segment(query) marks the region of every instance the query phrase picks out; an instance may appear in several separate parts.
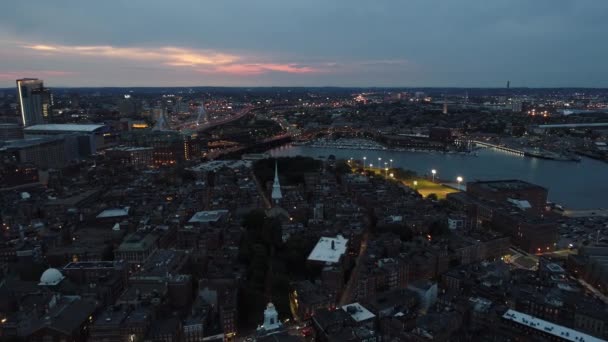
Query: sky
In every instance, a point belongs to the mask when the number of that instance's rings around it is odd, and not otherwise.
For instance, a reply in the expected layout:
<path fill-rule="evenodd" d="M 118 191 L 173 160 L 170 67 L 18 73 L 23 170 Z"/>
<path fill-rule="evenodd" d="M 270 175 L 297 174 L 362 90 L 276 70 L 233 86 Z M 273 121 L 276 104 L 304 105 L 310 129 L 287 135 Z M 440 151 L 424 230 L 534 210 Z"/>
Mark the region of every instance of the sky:
<path fill-rule="evenodd" d="M 106 0 L 102 1 L 64 0 L 8 1 L 0 7 L 0 87 L 13 87 L 17 78 L 28 77 L 42 78 L 49 87 L 72 86 L 318 86 L 441 87 L 503 87 L 509 79 L 512 87 L 608 87 L 608 0 L 183 0 Z"/>

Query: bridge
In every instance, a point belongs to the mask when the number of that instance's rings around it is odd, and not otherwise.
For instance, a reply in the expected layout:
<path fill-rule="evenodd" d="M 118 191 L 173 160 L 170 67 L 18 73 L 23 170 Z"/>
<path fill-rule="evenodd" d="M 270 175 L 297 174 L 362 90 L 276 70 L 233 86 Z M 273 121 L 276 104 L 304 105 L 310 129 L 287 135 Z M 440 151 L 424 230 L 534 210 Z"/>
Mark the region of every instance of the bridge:
<path fill-rule="evenodd" d="M 226 124 L 240 119 L 250 113 L 254 108 L 250 106 L 243 109 L 235 114 L 228 117 L 216 120 L 206 122 L 202 124 L 198 124 L 197 121 L 189 121 L 181 124 L 176 127 L 176 130 L 180 130 L 179 131 L 188 129 L 200 132 L 202 132 L 218 126 Z"/>
<path fill-rule="evenodd" d="M 481 141 L 473 140 L 468 141 L 464 140 L 458 140 L 461 142 L 466 143 L 468 142 L 477 145 L 481 146 L 495 149 L 511 153 L 522 156 L 526 156 L 526 152 L 512 148 L 504 146 Z"/>
<path fill-rule="evenodd" d="M 245 146 L 237 146 L 221 149 L 212 150 L 208 153 L 207 158 L 211 160 L 219 158 L 223 156 L 233 154 L 240 153 L 244 153 L 253 149 L 278 142 L 288 139 L 291 139 L 292 137 L 291 133 L 283 133 L 270 137 L 257 141 L 251 145 Z"/>

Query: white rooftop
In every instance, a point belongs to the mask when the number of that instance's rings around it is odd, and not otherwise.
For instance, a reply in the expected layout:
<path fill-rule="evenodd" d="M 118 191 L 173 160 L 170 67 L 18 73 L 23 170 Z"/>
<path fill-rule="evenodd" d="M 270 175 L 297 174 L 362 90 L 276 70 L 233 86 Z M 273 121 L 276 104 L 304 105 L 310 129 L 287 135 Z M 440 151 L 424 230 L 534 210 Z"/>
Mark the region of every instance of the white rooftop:
<path fill-rule="evenodd" d="M 524 210 L 525 209 L 529 209 L 531 208 L 531 204 L 526 200 L 521 200 L 513 199 L 509 198 L 508 201 L 516 206 L 520 209 Z"/>
<path fill-rule="evenodd" d="M 103 124 L 41 124 L 39 125 L 35 125 L 24 128 L 24 131 L 28 132 L 29 131 L 46 131 L 69 132 L 93 132 L 103 127 Z"/>
<path fill-rule="evenodd" d="M 223 210 L 202 211 L 195 213 L 189 221 L 189 223 L 203 223 L 216 222 L 222 217 L 228 213 L 228 210 L 222 209 Z"/>
<path fill-rule="evenodd" d="M 519 312 L 515 310 L 510 309 L 503 315 L 503 319 L 507 319 L 517 323 L 546 333 L 568 341 L 579 342 L 599 342 L 604 340 L 595 337 L 551 322 L 546 321 L 524 313 Z"/>
<path fill-rule="evenodd" d="M 313 261 L 317 261 L 329 263 L 335 263 L 339 262 L 340 258 L 345 254 L 347 246 L 348 239 L 346 239 L 340 235 L 339 235 L 334 238 L 328 237 L 321 237 L 308 257 L 308 260 Z M 332 241 L 333 243 L 333 249 L 332 246 Z"/>
<path fill-rule="evenodd" d="M 96 218 L 110 218 L 128 216 L 129 211 L 130 207 L 125 207 L 123 208 L 117 208 L 107 209 L 98 214 Z"/>
<path fill-rule="evenodd" d="M 367 320 L 372 319 L 376 316 L 375 315 L 358 303 L 353 303 L 341 307 L 344 311 L 348 313 L 356 322 L 359 322 Z"/>

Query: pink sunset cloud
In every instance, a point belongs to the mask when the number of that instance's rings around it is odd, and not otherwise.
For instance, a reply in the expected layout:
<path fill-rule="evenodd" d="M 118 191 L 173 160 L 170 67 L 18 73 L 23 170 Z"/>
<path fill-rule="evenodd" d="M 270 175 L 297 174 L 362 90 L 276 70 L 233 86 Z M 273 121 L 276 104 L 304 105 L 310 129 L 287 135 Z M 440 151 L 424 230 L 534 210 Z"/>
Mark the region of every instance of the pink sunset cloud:
<path fill-rule="evenodd" d="M 281 63 L 261 61 L 255 57 L 221 52 L 217 51 L 196 49 L 169 46 L 159 47 L 118 47 L 106 45 L 100 46 L 80 46 L 37 44 L 21 45 L 22 48 L 32 51 L 41 52 L 45 54 L 58 55 L 86 56 L 92 58 L 119 59 L 150 63 L 168 67 L 191 68 L 195 71 L 206 73 L 226 74 L 246 76 L 251 75 L 257 75 L 269 72 L 277 72 L 295 74 L 302 74 L 324 72 L 322 68 L 301 65 L 294 63 Z"/>
<path fill-rule="evenodd" d="M 255 64 L 232 64 L 221 66 L 211 69 L 205 69 L 199 70 L 200 72 L 215 73 L 223 73 L 239 75 L 256 75 L 271 71 L 278 72 L 292 73 L 297 74 L 315 73 L 324 72 L 321 69 L 308 66 L 303 66 L 291 63 L 289 64 L 265 63 L 257 63 Z"/>

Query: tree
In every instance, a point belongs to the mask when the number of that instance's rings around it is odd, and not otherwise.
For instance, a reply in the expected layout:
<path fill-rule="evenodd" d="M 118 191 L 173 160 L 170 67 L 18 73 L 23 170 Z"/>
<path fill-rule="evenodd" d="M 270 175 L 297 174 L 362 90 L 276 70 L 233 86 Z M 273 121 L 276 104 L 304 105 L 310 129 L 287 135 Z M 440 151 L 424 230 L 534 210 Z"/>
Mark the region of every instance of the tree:
<path fill-rule="evenodd" d="M 242 222 L 243 227 L 249 232 L 260 231 L 264 225 L 265 220 L 266 216 L 265 212 L 261 209 L 254 209 L 245 215 Z"/>
<path fill-rule="evenodd" d="M 429 233 L 433 236 L 438 236 L 447 234 L 449 231 L 449 229 L 447 225 L 447 222 L 443 221 L 435 221 L 430 224 L 429 229 Z"/>
<path fill-rule="evenodd" d="M 395 178 L 403 180 L 411 179 L 416 177 L 417 175 L 416 171 L 401 169 L 403 168 L 395 168 L 390 170 L 390 172 L 394 174 Z"/>
<path fill-rule="evenodd" d="M 339 160 L 341 161 L 337 162 L 335 167 L 336 171 L 339 175 L 347 174 L 351 172 L 351 169 L 347 162 L 343 160 Z"/>

